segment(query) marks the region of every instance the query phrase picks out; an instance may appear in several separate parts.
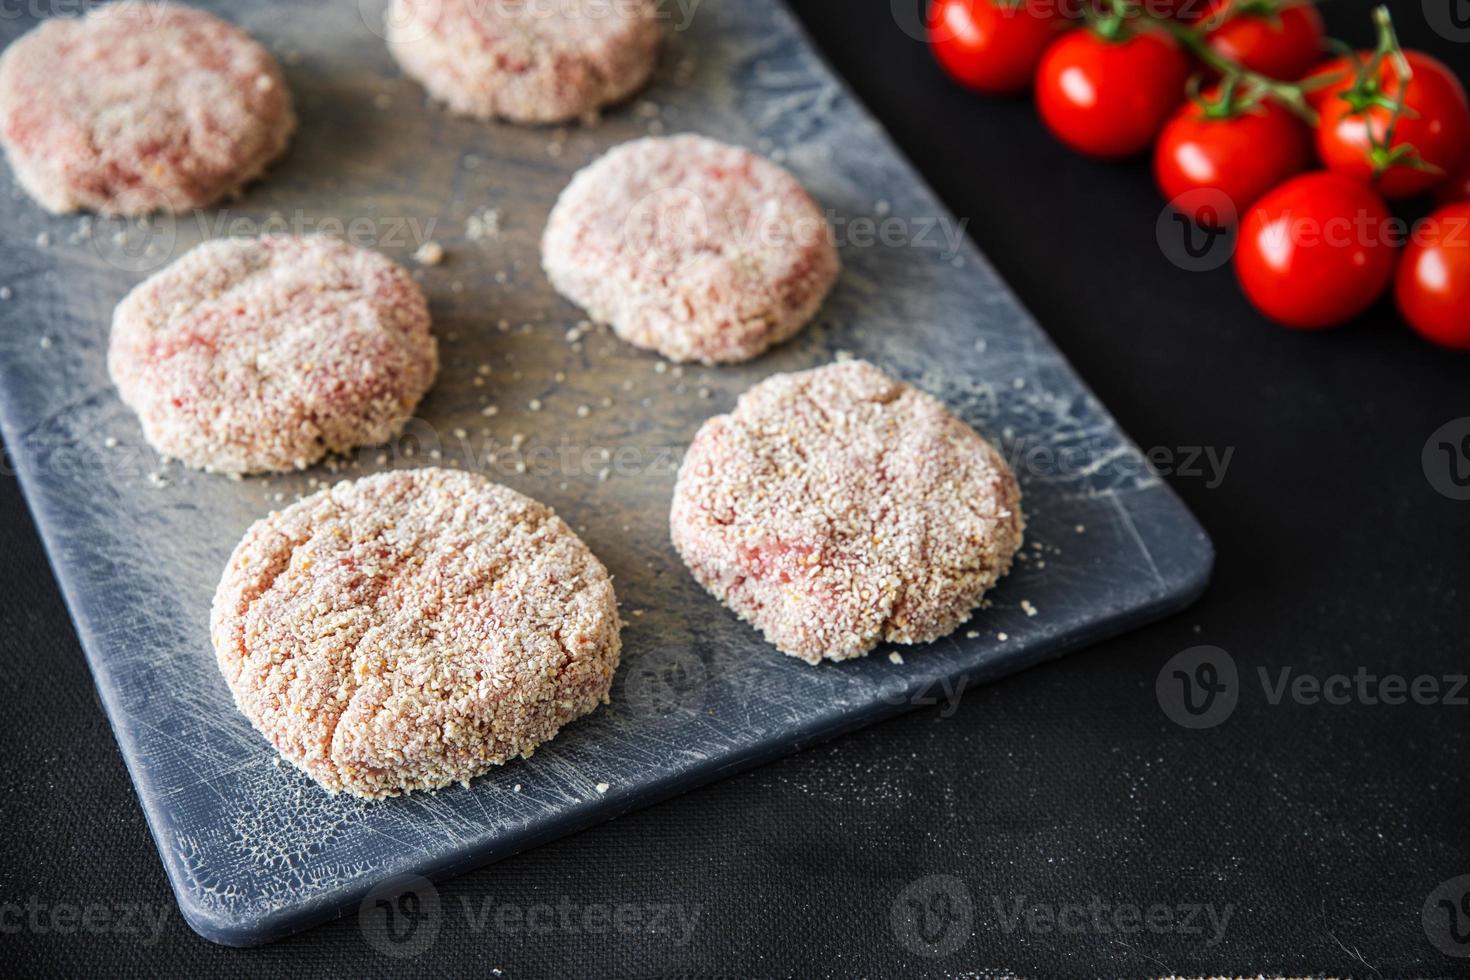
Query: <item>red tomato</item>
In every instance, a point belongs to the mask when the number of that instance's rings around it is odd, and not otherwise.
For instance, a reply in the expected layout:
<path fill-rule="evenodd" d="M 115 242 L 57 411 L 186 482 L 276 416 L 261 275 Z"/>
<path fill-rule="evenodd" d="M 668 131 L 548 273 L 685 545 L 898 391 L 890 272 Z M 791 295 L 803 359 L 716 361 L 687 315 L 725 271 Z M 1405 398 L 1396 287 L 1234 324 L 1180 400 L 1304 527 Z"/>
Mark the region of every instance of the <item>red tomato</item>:
<path fill-rule="evenodd" d="M 1209 34 L 1208 43 L 1217 53 L 1252 70 L 1276 79 L 1294 81 L 1306 74 L 1321 59 L 1325 37 L 1325 25 L 1319 12 L 1311 4 L 1285 4 L 1268 0 L 1211 0 L 1204 21 L 1224 16 L 1227 8 L 1233 7 L 1238 11 Z"/>
<path fill-rule="evenodd" d="M 1189 59 L 1166 32 L 1150 25 L 1128 26 L 1125 36 L 1117 40 L 1105 39 L 1092 30 L 1075 31 L 1056 40 L 1043 55 L 1036 79 L 1038 109 L 1047 126 L 1061 141 L 1081 152 L 1102 158 L 1121 158 L 1145 151 L 1183 96 L 1190 69 Z"/>
<path fill-rule="evenodd" d="M 1319 329 L 1335 326 L 1363 312 L 1384 293 L 1392 277 L 1395 257 L 1392 218 L 1384 202 L 1371 188 L 1347 176 L 1329 171 L 1319 171 L 1294 177 L 1259 200 L 1243 217 L 1235 258 L 1237 276 L 1249 300 L 1261 313 L 1285 326 L 1301 329 Z"/>
<path fill-rule="evenodd" d="M 957 81 L 978 91 L 994 94 L 1022 91 L 1030 85 L 1043 52 L 1066 20 L 1059 17 L 1060 4 L 1054 0 L 1026 0 L 1013 6 L 994 0 L 934 0 L 929 7 L 928 30 L 930 44 L 939 63 Z"/>
<path fill-rule="evenodd" d="M 1400 311 L 1412 327 L 1429 340 L 1451 349 L 1470 350 L 1470 202 L 1462 202 L 1439 209 L 1417 227 L 1399 268 L 1396 285 L 1396 297 Z"/>
<path fill-rule="evenodd" d="M 1470 201 L 1470 152 L 1467 153 L 1458 166 L 1450 170 L 1445 181 L 1435 189 L 1435 201 L 1441 205 L 1462 201 Z"/>
<path fill-rule="evenodd" d="M 1414 75 L 1403 89 L 1406 111 L 1398 122 L 1392 146 L 1413 145 L 1423 161 L 1444 171 L 1457 164 L 1470 146 L 1470 108 L 1463 85 L 1443 63 L 1426 54 L 1410 51 L 1405 53 Z M 1326 88 L 1318 97 L 1322 117 L 1317 134 L 1318 151 L 1326 166 L 1366 182 L 1374 181 L 1374 165 L 1370 156 L 1370 131 L 1379 142 L 1385 140 L 1392 112 L 1378 105 L 1355 111 L 1352 78 Z M 1430 189 L 1444 180 L 1443 175 L 1396 164 L 1374 182 L 1379 192 L 1390 198 L 1409 197 Z M 1371 82 L 1372 95 L 1396 101 L 1401 87 L 1390 60 L 1385 59 Z"/>
<path fill-rule="evenodd" d="M 1191 101 L 1167 123 L 1155 147 L 1154 172 L 1161 193 L 1198 223 L 1231 227 L 1237 216 L 1269 190 L 1311 165 L 1311 143 L 1309 129 L 1288 111 L 1275 103 L 1263 102 L 1240 111 L 1239 116 L 1216 118 L 1201 104 Z M 1202 189 L 1214 190 L 1228 198 L 1232 208 L 1222 209 L 1206 195 L 1191 195 L 1192 208 L 1179 200 L 1183 194 Z M 1206 94 L 1212 100 L 1216 92 Z"/>

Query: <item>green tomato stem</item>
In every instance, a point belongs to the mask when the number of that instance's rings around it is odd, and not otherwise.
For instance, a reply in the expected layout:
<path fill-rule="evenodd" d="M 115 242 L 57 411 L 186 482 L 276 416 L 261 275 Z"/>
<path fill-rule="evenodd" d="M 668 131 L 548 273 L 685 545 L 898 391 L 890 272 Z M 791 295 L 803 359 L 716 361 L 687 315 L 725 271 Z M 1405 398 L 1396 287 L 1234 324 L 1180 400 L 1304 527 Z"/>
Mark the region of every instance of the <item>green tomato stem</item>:
<path fill-rule="evenodd" d="M 1352 85 L 1337 96 L 1347 104 L 1347 114 L 1364 117 L 1369 145 L 1365 153 L 1377 179 L 1396 166 L 1440 174 L 1441 169 L 1423 160 L 1415 147 L 1409 144 L 1394 146 L 1399 124 L 1405 119 L 1417 118 L 1417 113 L 1406 104 L 1407 87 L 1414 73 L 1398 40 L 1390 12 L 1385 5 L 1374 9 L 1373 18 L 1377 31 L 1375 47 L 1367 60 L 1359 59 Z M 1381 75 L 1385 62 L 1390 66 L 1398 83 L 1395 96 L 1387 96 Z M 1380 138 L 1372 114 L 1375 109 L 1388 113 L 1388 121 Z"/>
<path fill-rule="evenodd" d="M 1199 60 L 1228 79 L 1233 78 L 1279 103 L 1313 126 L 1318 122 L 1318 116 L 1305 97 L 1309 88 L 1299 83 L 1282 81 L 1247 68 L 1237 62 L 1222 55 L 1209 44 L 1203 32 L 1172 20 L 1150 16 L 1152 20 L 1162 26 L 1184 47 Z"/>
<path fill-rule="evenodd" d="M 1218 118 L 1254 105 L 1263 97 L 1276 101 L 1311 125 L 1316 125 L 1320 118 L 1307 99 L 1307 93 L 1327 81 L 1312 83 L 1282 81 L 1252 70 L 1216 51 L 1208 42 L 1207 34 L 1250 8 L 1250 2 L 1228 5 L 1207 23 L 1195 26 L 1186 25 L 1170 17 L 1157 14 L 1131 0 L 1105 0 L 1106 13 L 1091 17 L 1091 28 L 1101 37 L 1112 42 L 1125 38 L 1128 21 L 1142 20 L 1167 32 L 1198 60 L 1221 75 L 1232 94 L 1230 98 L 1214 103 L 1212 111 Z M 1249 94 L 1237 99 L 1234 92 L 1242 88 Z M 1285 6 L 1296 6 L 1297 2 L 1288 2 Z"/>

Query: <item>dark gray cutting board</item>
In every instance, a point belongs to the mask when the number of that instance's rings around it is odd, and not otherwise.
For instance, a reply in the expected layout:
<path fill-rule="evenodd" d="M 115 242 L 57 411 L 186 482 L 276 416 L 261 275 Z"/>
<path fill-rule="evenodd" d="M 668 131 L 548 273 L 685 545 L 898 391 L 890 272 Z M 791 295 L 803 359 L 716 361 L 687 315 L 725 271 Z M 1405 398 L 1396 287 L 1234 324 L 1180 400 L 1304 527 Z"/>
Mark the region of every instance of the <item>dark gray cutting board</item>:
<path fill-rule="evenodd" d="M 1183 608 L 1204 588 L 1214 555 L 1206 537 L 971 245 L 943 246 L 957 226 L 773 0 L 706 0 L 672 42 L 662 75 L 643 100 L 569 133 L 488 125 L 445 117 L 399 74 L 373 30 L 382 0 L 309 5 L 239 0 L 215 5 L 281 54 L 304 124 L 289 157 L 229 210 L 176 220 L 138 225 L 49 218 L 18 193 L 0 196 L 0 369 L 0 422 L 184 916 L 206 938 L 233 945 L 266 942 L 353 907 L 375 884 L 399 874 L 447 875 L 475 867 L 903 710 L 945 682 L 996 678 Z M 236 711 L 215 667 L 206 624 L 213 587 L 232 547 L 252 520 L 324 481 L 431 461 L 434 451 L 553 504 L 614 572 L 628 627 L 613 701 L 535 754 L 462 788 L 374 804 L 328 796 L 284 764 Z M 1027 554 L 982 613 L 952 637 L 891 660 L 886 647 L 865 661 L 814 668 L 776 653 L 693 584 L 668 543 L 667 512 L 677 457 L 705 417 L 730 408 L 739 392 L 772 373 L 821 365 L 849 352 L 867 358 L 946 401 L 1015 459 L 1030 521 Z M 323 219 L 365 218 L 379 249 L 406 262 L 416 243 L 409 221 L 430 222 L 451 259 L 421 276 L 433 304 L 446 368 L 413 427 L 416 439 L 299 476 L 234 482 L 157 461 L 107 381 L 104 355 L 111 308 L 145 272 L 204 237 L 248 230 L 276 212 L 305 230 L 332 230 Z M 845 274 L 818 323 L 791 344 L 745 367 L 675 372 L 599 330 L 569 344 L 579 312 L 556 297 L 539 271 L 537 244 L 547 211 L 571 173 L 620 141 L 655 130 L 698 131 L 765 151 L 793 168 L 844 231 Z M 498 209 L 500 232 L 470 240 L 465 220 L 484 208 Z M 884 221 L 906 241 L 869 242 L 856 220 Z M 7 44 L 31 22 L 4 18 L 0 35 Z M 502 453 L 487 467 L 484 429 Z M 523 434 L 520 457 L 503 446 Z"/>

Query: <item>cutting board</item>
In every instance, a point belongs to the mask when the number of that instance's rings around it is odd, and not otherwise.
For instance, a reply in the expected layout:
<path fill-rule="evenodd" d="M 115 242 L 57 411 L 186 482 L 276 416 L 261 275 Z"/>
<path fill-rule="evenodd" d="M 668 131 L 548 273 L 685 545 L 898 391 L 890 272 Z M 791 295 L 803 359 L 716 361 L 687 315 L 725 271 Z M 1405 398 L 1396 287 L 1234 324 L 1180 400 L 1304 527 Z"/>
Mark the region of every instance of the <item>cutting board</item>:
<path fill-rule="evenodd" d="M 350 909 L 379 883 L 399 875 L 445 876 L 478 866 L 841 733 L 1100 640 L 1185 607 L 1205 586 L 1212 564 L 1211 543 L 876 125 L 814 53 L 787 10 L 774 0 L 719 0 L 668 6 L 674 30 L 660 75 L 645 95 L 594 124 L 561 130 L 486 124 L 447 116 L 397 71 L 381 40 L 382 0 L 313 4 L 240 0 L 210 4 L 266 42 L 281 58 L 303 122 L 289 155 L 239 201 L 196 215 L 146 222 L 48 217 L 14 188 L 0 202 L 0 424 L 184 917 L 208 940 L 238 945 L 266 942 Z M 214 663 L 207 626 L 210 597 L 231 549 L 253 520 L 335 480 L 429 463 L 469 467 L 555 506 L 613 572 L 628 627 L 612 702 L 538 751 L 464 787 L 377 803 L 327 795 L 277 756 L 236 710 Z M 1001 447 L 1019 473 L 1030 527 L 1024 558 L 968 626 L 931 645 L 815 668 L 777 653 L 694 584 L 669 544 L 667 510 L 679 457 L 701 423 L 763 377 L 857 355 L 937 396 Z M 106 378 L 105 353 L 112 308 L 137 281 L 202 239 L 266 230 L 342 233 L 404 262 L 429 237 L 448 249 L 445 263 L 418 271 L 432 305 L 445 368 L 405 439 L 297 475 L 236 481 L 189 471 L 154 456 Z M 675 368 L 619 342 L 553 293 L 539 268 L 538 242 L 549 208 L 573 172 L 620 142 L 650 133 L 703 132 L 778 159 L 805 182 L 837 228 L 846 271 L 816 324 L 779 350 L 739 368 Z M 23 17 L 0 20 L 6 44 L 33 24 Z"/>

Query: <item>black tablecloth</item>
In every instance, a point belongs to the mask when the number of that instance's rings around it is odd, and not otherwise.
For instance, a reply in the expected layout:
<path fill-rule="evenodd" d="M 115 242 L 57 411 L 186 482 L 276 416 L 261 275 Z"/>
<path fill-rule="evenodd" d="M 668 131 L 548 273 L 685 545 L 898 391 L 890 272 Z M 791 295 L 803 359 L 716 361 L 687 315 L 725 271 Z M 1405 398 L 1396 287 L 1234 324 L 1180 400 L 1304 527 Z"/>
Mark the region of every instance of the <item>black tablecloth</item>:
<path fill-rule="evenodd" d="M 1470 362 L 1417 341 L 1385 305 L 1357 324 L 1323 336 L 1292 333 L 1261 322 L 1242 300 L 1228 270 L 1191 274 L 1168 263 L 1155 236 L 1160 204 L 1144 164 L 1100 165 L 1069 155 L 1045 134 L 1027 101 L 982 101 L 947 84 L 903 26 L 906 2 L 806 0 L 797 7 L 818 41 L 1128 431 L 1175 471 L 1168 477 L 1212 533 L 1221 551 L 1214 587 L 1188 615 L 768 766 L 444 884 L 422 900 L 416 941 L 395 947 L 353 916 L 268 948 L 238 952 L 203 943 L 181 921 L 15 479 L 0 479 L 0 803 L 0 970 L 156 976 L 251 970 L 305 977 L 414 971 L 452 975 L 845 974 L 1112 975 L 1282 972 L 1365 976 L 1470 975 L 1445 927 L 1470 871 L 1467 691 L 1452 691 L 1467 665 L 1470 504 L 1446 496 L 1448 457 L 1429 475 L 1421 458 L 1431 433 L 1470 412 Z M 1193 731 L 1161 709 L 1155 681 L 1173 656 L 1201 644 L 1221 648 L 1239 671 L 1238 704 L 1223 724 Z M 1470 75 L 1470 46 L 1434 33 L 1416 1 L 1394 4 L 1405 43 L 1429 49 Z M 1385 674 L 1440 679 L 1436 703 L 1383 704 Z M 1324 9 L 1336 35 L 1369 42 L 1367 2 L 1338 0 Z M 1277 687 L 1304 675 L 1326 685 L 1337 704 Z M 1183 463 L 1206 448 L 1226 467 Z"/>

